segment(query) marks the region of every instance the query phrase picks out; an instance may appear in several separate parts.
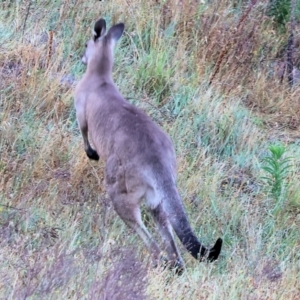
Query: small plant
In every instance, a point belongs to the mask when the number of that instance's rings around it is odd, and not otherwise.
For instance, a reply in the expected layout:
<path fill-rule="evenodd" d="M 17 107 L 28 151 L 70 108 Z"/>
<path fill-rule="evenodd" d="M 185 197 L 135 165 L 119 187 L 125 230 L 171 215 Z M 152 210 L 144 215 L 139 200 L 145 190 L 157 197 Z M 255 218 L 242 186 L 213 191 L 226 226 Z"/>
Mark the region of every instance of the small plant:
<path fill-rule="evenodd" d="M 271 145 L 269 148 L 270 153 L 267 157 L 263 158 L 263 164 L 262 169 L 268 173 L 268 176 L 262 177 L 267 183 L 271 189 L 271 193 L 277 203 L 283 194 L 286 186 L 286 179 L 289 173 L 291 166 L 288 162 L 292 159 L 289 157 L 282 158 L 286 150 L 283 145 Z"/>
<path fill-rule="evenodd" d="M 275 23 L 276 24 L 280 27 L 283 28 L 288 20 L 290 16 L 291 2 L 290 0 L 270 0 L 269 5 L 269 9 L 268 13 L 273 19 Z"/>

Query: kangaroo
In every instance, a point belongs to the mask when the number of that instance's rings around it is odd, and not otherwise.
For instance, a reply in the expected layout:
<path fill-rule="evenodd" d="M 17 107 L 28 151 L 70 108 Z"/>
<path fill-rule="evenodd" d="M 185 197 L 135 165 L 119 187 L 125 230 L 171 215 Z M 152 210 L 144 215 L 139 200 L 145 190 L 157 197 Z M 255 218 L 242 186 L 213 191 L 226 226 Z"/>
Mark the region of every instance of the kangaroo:
<path fill-rule="evenodd" d="M 114 46 L 121 36 L 124 30 L 124 24 L 120 23 L 111 27 L 106 34 L 106 23 L 104 19 L 100 19 L 95 23 L 93 38 L 87 42 L 82 61 L 87 67 L 84 75 L 77 85 L 75 91 L 75 106 L 77 119 L 83 139 L 85 152 L 90 159 L 97 160 L 101 157 L 106 163 L 105 176 L 106 189 L 115 210 L 122 220 L 139 235 L 146 245 L 155 264 L 159 263 L 161 250 L 144 225 L 141 216 L 140 206 L 143 200 L 152 215 L 164 243 L 164 248 L 167 254 L 167 259 L 171 266 L 180 270 L 184 270 L 184 264 L 175 242 L 172 227 L 186 249 L 195 259 L 213 261 L 217 259 L 220 253 L 223 239 L 219 238 L 211 249 L 204 247 L 193 232 L 188 220 L 176 186 L 176 160 L 174 148 L 169 136 L 142 111 L 125 100 L 112 79 L 113 55 Z M 94 149 L 90 146 L 89 137 L 92 142 Z"/>

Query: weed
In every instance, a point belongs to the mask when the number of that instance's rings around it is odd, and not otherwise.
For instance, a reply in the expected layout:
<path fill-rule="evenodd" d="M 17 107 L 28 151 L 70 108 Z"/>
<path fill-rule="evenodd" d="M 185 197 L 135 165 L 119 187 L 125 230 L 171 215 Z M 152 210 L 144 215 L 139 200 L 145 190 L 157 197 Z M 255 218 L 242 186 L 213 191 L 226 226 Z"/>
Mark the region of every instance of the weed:
<path fill-rule="evenodd" d="M 264 165 L 262 167 L 263 170 L 268 173 L 268 176 L 262 177 L 266 182 L 270 189 L 272 195 L 276 202 L 280 202 L 279 201 L 282 196 L 284 198 L 286 194 L 287 183 L 286 183 L 291 167 L 289 163 L 291 161 L 291 157 L 283 157 L 285 152 L 286 152 L 286 148 L 280 144 L 275 145 L 271 145 L 269 148 L 270 153 L 268 156 L 264 157 L 262 161 L 263 161 Z"/>
<path fill-rule="evenodd" d="M 272 17 L 273 17 L 274 21 L 279 28 L 280 26 L 280 29 L 284 29 L 285 26 L 289 19 L 290 15 L 291 4 L 291 0 L 271 0 L 269 6 L 268 14 Z"/>

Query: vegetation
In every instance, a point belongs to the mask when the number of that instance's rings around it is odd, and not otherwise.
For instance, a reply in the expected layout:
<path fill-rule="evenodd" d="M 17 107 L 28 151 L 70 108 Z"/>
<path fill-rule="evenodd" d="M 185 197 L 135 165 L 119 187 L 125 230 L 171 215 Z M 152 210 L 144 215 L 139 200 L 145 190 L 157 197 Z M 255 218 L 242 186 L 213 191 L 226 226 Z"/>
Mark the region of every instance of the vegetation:
<path fill-rule="evenodd" d="M 291 167 L 289 164 L 290 158 L 287 157 L 283 158 L 283 154 L 285 153 L 285 148 L 281 145 L 272 145 L 269 147 L 270 153 L 271 151 L 270 155 L 263 158 L 264 166 L 263 164 L 262 169 L 268 173 L 268 176 L 262 178 L 266 180 L 266 183 L 270 186 L 270 190 L 277 203 L 281 197 L 285 197 L 285 190 L 286 186 L 285 181 L 287 178 L 289 170 Z"/>
<path fill-rule="evenodd" d="M 122 0 L 104 1 L 58 0 L 15 1 L 5 0 L 0 3 L 0 219 L 0 299 L 298 299 L 300 295 L 300 221 L 299 78 L 288 81 L 286 69 L 286 45 L 290 39 L 289 12 L 281 11 L 279 1 L 274 1 L 271 11 L 269 1 L 248 1 L 226 0 L 222 1 Z M 104 164 L 87 160 L 77 126 L 73 105 L 73 89 L 85 69 L 80 60 L 84 45 L 91 33 L 91 27 L 100 16 L 106 18 L 108 24 L 125 21 L 126 32 L 116 50 L 114 78 L 124 96 L 146 112 L 169 133 L 175 145 L 178 159 L 178 184 L 192 227 L 207 246 L 220 236 L 225 240 L 220 260 L 211 264 L 197 262 L 181 248 L 187 269 L 181 277 L 170 271 L 152 267 L 143 243 L 118 218 L 106 196 L 103 180 Z M 288 168 L 277 148 L 266 157 L 268 146 L 280 144 L 289 152 Z M 293 11 L 294 47 L 299 43 L 299 8 Z M 293 47 L 293 74 L 297 73 L 300 66 L 300 48 Z M 296 1 L 283 1 L 285 9 Z M 151 225 L 153 220 L 145 213 L 145 221 Z"/>

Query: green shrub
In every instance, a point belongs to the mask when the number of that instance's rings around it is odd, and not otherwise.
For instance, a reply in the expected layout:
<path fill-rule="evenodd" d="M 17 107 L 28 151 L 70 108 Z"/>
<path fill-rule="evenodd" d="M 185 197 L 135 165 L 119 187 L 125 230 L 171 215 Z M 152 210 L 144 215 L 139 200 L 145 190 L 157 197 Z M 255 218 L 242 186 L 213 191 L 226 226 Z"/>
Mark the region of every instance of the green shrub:
<path fill-rule="evenodd" d="M 286 23 L 289 19 L 290 15 L 290 11 L 291 1 L 289 0 L 270 0 L 269 6 L 269 10 L 268 12 L 269 16 L 271 16 L 276 24 L 281 27 L 284 27 Z"/>

